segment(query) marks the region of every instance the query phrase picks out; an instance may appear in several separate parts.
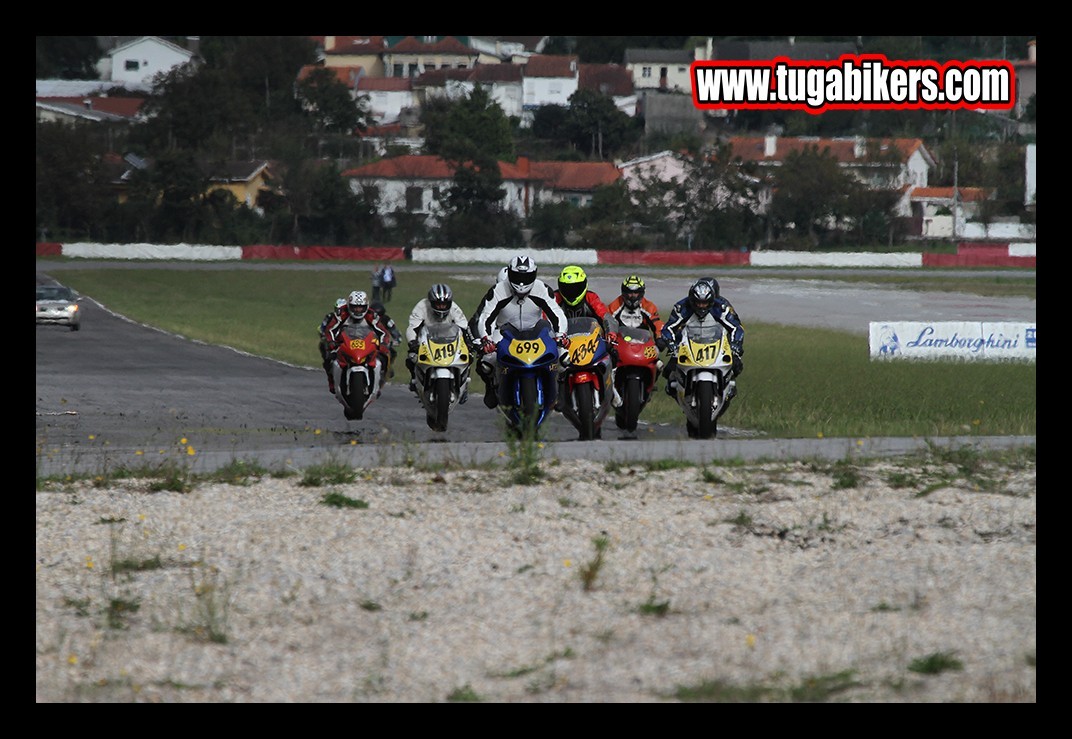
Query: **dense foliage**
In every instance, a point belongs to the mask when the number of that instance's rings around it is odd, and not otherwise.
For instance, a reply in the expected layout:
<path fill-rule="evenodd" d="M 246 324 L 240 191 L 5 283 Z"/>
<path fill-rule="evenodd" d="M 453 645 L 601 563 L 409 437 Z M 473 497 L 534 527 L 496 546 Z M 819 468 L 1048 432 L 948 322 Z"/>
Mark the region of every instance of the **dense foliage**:
<path fill-rule="evenodd" d="M 354 193 L 340 173 L 375 156 L 357 134 L 368 126 L 368 101 L 352 102 L 348 87 L 325 69 L 297 79 L 301 67 L 315 63 L 315 48 L 308 36 L 201 37 L 202 63 L 159 76 L 143 108 L 147 121 L 131 126 L 68 127 L 50 122 L 37 124 L 36 175 L 36 235 L 38 239 L 210 243 L 374 244 L 498 246 L 519 243 L 525 228 L 537 246 L 593 245 L 598 247 L 733 249 L 761 245 L 771 248 L 824 248 L 846 244 L 889 245 L 902 239 L 902 227 L 892 213 L 893 195 L 867 190 L 843 174 L 829 155 L 816 147 L 788 159 L 774 178 L 770 213 L 757 214 L 757 172 L 733 162 L 717 146 L 717 136 L 778 130 L 787 135 L 923 137 L 937 161 L 930 184 L 995 187 L 999 198 L 985 207 L 983 218 L 1020 214 L 1023 189 L 1022 142 L 994 125 L 995 117 L 945 111 L 832 111 L 819 116 L 795 111 L 741 111 L 727 119 L 709 121 L 710 134 L 644 134 L 643 119 L 624 115 L 607 96 L 580 89 L 566 107 L 545 106 L 535 111 L 533 127 L 522 130 L 480 86 L 461 99 L 431 98 L 420 109 L 426 152 L 441 155 L 456 167 L 456 177 L 438 196 L 445 215 L 439 228 L 429 229 L 421 216 L 403 210 L 383 214 L 373 193 Z M 524 155 L 534 159 L 619 161 L 665 149 L 690 153 L 691 165 L 684 183 L 645 182 L 633 193 L 620 186 L 604 188 L 588 208 L 540 204 L 523 220 L 501 208 L 502 179 L 498 163 Z M 851 40 L 861 52 L 882 52 L 893 58 L 996 58 L 1006 49 L 1025 48 L 1028 37 L 797 37 L 801 40 Z M 582 62 L 621 62 L 626 48 L 692 49 L 707 37 L 559 37 L 550 37 L 548 52 L 577 54 Z M 99 54 L 94 37 L 37 37 L 37 75 L 92 79 Z M 209 176 L 228 160 L 271 159 L 274 180 L 254 212 L 225 192 L 205 194 Z M 116 178 L 130 167 L 121 160 L 128 153 L 142 163 L 123 186 L 125 199 L 116 198 Z M 718 40 L 785 40 L 781 37 L 714 37 Z"/>

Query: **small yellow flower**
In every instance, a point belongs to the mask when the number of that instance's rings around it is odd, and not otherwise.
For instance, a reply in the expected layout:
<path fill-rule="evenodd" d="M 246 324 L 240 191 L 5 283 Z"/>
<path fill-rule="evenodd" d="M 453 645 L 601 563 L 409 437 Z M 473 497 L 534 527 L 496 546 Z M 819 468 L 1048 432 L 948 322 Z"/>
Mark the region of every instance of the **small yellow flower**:
<path fill-rule="evenodd" d="M 186 445 L 188 442 L 187 438 L 184 437 L 180 439 L 180 445 Z"/>
<path fill-rule="evenodd" d="M 357 440 L 353 439 L 350 440 L 350 445 L 355 445 L 357 444 Z"/>
<path fill-rule="evenodd" d="M 572 564 L 571 560 L 567 559 L 565 560 L 564 561 L 564 566 L 567 567 L 567 568 L 572 566 Z"/>
<path fill-rule="evenodd" d="M 71 653 L 67 659 L 68 663 L 72 665 L 77 665 L 78 659 L 75 654 Z"/>
<path fill-rule="evenodd" d="M 705 494 L 707 495 L 704 495 L 704 500 L 708 500 L 708 501 L 713 499 L 713 496 L 709 494 Z"/>
<path fill-rule="evenodd" d="M 87 556 L 85 563 L 86 568 L 89 569 L 93 569 L 94 565 L 92 558 Z"/>
<path fill-rule="evenodd" d="M 862 440 L 858 440 L 857 439 L 856 444 L 858 447 L 862 447 L 864 445 L 864 441 Z"/>
<path fill-rule="evenodd" d="M 139 514 L 138 516 L 138 520 L 143 522 L 144 521 L 146 520 L 146 516 L 143 514 Z"/>
<path fill-rule="evenodd" d="M 187 446 L 186 453 L 189 456 L 193 456 L 196 454 L 195 449 L 191 446 Z"/>
<path fill-rule="evenodd" d="M 746 645 L 750 648 L 755 648 L 756 638 L 754 634 L 748 634 L 746 637 Z"/>
<path fill-rule="evenodd" d="M 317 428 L 319 429 L 315 429 L 314 434 L 315 435 L 320 435 L 321 433 L 321 429 Z"/>
<path fill-rule="evenodd" d="M 185 551 L 186 547 L 186 545 L 182 543 L 181 542 L 178 546 L 178 549 L 180 552 Z"/>
<path fill-rule="evenodd" d="M 979 426 L 981 422 L 980 419 L 974 419 L 972 422 L 973 425 L 978 426 Z"/>
<path fill-rule="evenodd" d="M 818 432 L 817 437 L 821 439 L 822 438 L 824 438 L 824 435 L 822 431 Z"/>
<path fill-rule="evenodd" d="M 537 447 L 540 449 L 544 449 L 545 445 L 543 442 L 538 442 Z"/>
<path fill-rule="evenodd" d="M 135 455 L 137 456 L 141 456 L 145 453 L 141 450 L 136 450 Z"/>
<path fill-rule="evenodd" d="M 93 434 L 90 434 L 88 437 L 89 440 L 93 440 L 97 437 Z"/>

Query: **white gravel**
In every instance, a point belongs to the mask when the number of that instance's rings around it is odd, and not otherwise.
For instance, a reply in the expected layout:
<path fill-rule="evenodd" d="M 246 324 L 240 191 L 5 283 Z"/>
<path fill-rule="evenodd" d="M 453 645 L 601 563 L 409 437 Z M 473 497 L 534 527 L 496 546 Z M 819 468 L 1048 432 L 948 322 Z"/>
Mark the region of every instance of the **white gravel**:
<path fill-rule="evenodd" d="M 837 488 L 844 476 L 837 464 L 790 462 L 653 471 L 641 466 L 607 470 L 601 461 L 548 463 L 540 483 L 514 485 L 509 465 L 462 471 L 385 469 L 347 484 L 308 488 L 299 477 L 257 479 L 247 486 L 201 483 L 188 493 L 149 492 L 147 480 L 97 488 L 86 481 L 36 493 L 36 697 L 38 702 L 444 702 L 465 698 L 490 702 L 672 702 L 677 700 L 879 702 L 1036 702 L 1036 510 L 1034 453 L 1025 466 L 988 467 L 967 478 L 951 466 L 922 458 L 855 463 L 856 486 Z M 951 661 L 955 667 L 932 674 L 910 668 L 926 659 Z M 113 563 L 154 561 L 161 566 L 112 575 Z M 334 494 L 368 503 L 368 508 L 334 507 L 323 501 Z M 601 567 L 595 565 L 599 537 L 608 541 Z M 109 620 L 110 604 L 137 606 Z M 584 571 L 595 571 L 591 590 L 582 585 Z"/>

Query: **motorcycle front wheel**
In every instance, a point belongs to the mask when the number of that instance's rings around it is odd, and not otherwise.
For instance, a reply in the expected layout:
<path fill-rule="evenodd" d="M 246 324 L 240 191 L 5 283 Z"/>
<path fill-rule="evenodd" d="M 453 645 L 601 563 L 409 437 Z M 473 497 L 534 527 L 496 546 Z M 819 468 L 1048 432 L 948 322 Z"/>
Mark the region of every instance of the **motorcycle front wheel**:
<path fill-rule="evenodd" d="M 706 381 L 697 383 L 695 390 L 695 396 L 697 412 L 697 420 L 696 429 L 697 437 L 701 439 L 708 439 L 714 437 L 717 433 L 717 423 L 712 412 L 714 393 L 714 384 Z"/>
<path fill-rule="evenodd" d="M 452 382 L 450 378 L 440 377 L 434 379 L 432 389 L 433 398 L 427 418 L 429 427 L 436 431 L 443 432 L 447 430 L 452 388 Z"/>
<path fill-rule="evenodd" d="M 366 376 L 362 373 L 356 373 L 351 376 L 345 397 L 349 408 L 344 410 L 344 414 L 348 420 L 361 420 L 363 416 L 364 405 L 367 393 L 367 383 Z"/>
<path fill-rule="evenodd" d="M 534 433 L 538 424 L 538 418 L 540 411 L 538 403 L 537 381 L 535 377 L 525 376 L 519 380 L 519 396 L 520 402 L 517 410 L 520 422 L 518 433 L 523 434 L 527 432 Z"/>
<path fill-rule="evenodd" d="M 574 387 L 573 391 L 576 402 L 577 418 L 577 428 L 580 440 L 592 440 L 595 435 L 593 388 L 592 383 L 583 383 Z"/>
<path fill-rule="evenodd" d="M 634 432 L 637 427 L 639 415 L 643 407 L 645 393 L 642 379 L 634 374 L 625 378 L 624 390 L 620 394 L 622 398 L 622 405 L 619 412 L 622 422 L 619 427 L 629 432 Z"/>

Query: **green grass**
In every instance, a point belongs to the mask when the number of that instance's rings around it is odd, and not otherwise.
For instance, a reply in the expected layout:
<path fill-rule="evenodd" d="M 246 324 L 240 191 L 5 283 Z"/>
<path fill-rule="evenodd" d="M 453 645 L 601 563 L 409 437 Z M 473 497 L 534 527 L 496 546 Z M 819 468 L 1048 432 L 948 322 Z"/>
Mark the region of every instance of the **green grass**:
<path fill-rule="evenodd" d="M 869 357 L 867 338 L 845 332 L 754 323 L 744 317 L 748 331 L 746 367 L 739 383 L 740 393 L 721 423 L 771 437 L 790 438 L 891 436 L 1032 435 L 1036 433 L 1036 364 L 1024 362 L 990 363 L 954 362 L 873 362 Z M 142 322 L 197 339 L 304 366 L 319 367 L 316 328 L 336 299 L 354 289 L 368 289 L 371 264 L 349 264 L 312 270 L 71 269 L 63 271 L 63 281 L 112 310 Z M 403 273 L 387 310 L 404 331 L 410 308 L 423 296 L 430 283 L 446 280 L 452 285 L 457 303 L 470 315 L 489 285 L 490 274 L 453 272 L 449 266 Z M 910 288 L 969 291 L 992 290 L 994 295 L 1035 295 L 1034 278 L 1008 277 L 965 279 L 891 275 L 880 280 Z M 681 424 L 680 412 L 660 386 L 640 418 L 647 423 Z M 596 277 L 592 287 L 611 295 L 611 279 Z M 483 384 L 474 371 L 471 392 L 475 398 L 483 393 Z M 406 372 L 400 372 L 391 382 L 406 383 Z"/>

